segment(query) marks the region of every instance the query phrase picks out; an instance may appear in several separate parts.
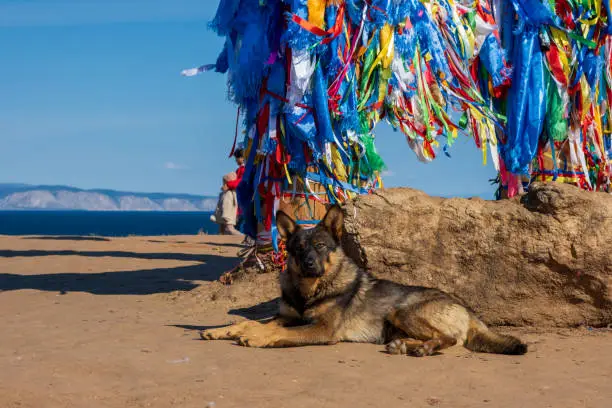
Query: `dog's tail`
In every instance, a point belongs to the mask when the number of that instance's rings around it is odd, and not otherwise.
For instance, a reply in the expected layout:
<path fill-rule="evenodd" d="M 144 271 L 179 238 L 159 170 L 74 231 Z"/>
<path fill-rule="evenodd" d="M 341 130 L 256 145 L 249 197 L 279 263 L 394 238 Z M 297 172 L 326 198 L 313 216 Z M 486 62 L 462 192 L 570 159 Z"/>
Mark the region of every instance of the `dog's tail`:
<path fill-rule="evenodd" d="M 472 317 L 465 344 L 466 348 L 473 351 L 478 352 L 502 354 L 515 355 L 522 355 L 527 352 L 528 346 L 516 337 L 500 334 L 492 331 L 482 322 L 476 318 Z"/>

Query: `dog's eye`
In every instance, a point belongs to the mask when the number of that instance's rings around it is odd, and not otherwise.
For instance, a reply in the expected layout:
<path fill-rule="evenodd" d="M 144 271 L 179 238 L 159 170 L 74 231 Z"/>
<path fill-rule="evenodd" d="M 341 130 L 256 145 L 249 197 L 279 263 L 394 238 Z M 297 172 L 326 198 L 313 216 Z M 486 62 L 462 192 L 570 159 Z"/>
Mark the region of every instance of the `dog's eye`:
<path fill-rule="evenodd" d="M 322 243 L 318 243 L 314 245 L 316 249 L 320 250 L 325 248 L 326 245 Z"/>

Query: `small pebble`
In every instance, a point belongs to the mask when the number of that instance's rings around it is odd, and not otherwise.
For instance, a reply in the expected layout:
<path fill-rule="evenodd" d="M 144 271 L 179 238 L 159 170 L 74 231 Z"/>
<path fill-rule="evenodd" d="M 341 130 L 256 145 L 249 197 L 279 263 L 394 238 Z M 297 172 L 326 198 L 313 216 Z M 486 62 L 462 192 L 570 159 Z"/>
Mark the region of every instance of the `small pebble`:
<path fill-rule="evenodd" d="M 440 404 L 441 400 L 435 397 L 430 397 L 426 399 L 427 404 L 428 404 L 432 406 L 436 406 Z"/>

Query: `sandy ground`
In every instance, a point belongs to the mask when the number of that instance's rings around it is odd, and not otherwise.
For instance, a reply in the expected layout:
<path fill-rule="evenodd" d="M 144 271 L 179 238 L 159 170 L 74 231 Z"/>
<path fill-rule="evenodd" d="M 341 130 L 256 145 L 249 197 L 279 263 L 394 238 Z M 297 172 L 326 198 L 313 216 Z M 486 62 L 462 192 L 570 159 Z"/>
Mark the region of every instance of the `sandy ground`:
<path fill-rule="evenodd" d="M 513 331 L 528 341 L 532 352 L 521 357 L 474 354 L 459 347 L 448 350 L 441 355 L 421 359 L 383 354 L 380 345 L 354 344 L 288 349 L 247 349 L 228 342 L 205 342 L 198 339 L 198 329 L 248 318 L 258 318 L 272 314 L 278 290 L 272 275 L 261 275 L 227 288 L 214 280 L 235 264 L 238 247 L 226 237 L 193 236 L 187 237 L 96 239 L 0 237 L 0 407 L 360 407 L 612 407 L 612 333 L 608 330 L 581 330 L 545 332 L 534 330 Z"/>

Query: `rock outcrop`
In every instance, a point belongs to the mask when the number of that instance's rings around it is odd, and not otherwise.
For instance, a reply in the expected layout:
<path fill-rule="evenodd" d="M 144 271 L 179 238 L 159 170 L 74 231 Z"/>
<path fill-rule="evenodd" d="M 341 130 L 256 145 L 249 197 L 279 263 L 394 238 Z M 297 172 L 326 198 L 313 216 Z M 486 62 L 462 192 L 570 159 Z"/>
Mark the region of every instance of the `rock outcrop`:
<path fill-rule="evenodd" d="M 437 287 L 458 296 L 488 323 L 500 325 L 563 327 L 583 325 L 604 326 L 612 324 L 612 194 L 584 192 L 570 185 L 556 184 L 533 184 L 526 195 L 519 199 L 496 201 L 431 197 L 420 191 L 405 188 L 382 190 L 371 196 L 363 196 L 346 205 L 345 236 L 344 248 L 351 256 L 378 276 L 407 284 Z"/>

